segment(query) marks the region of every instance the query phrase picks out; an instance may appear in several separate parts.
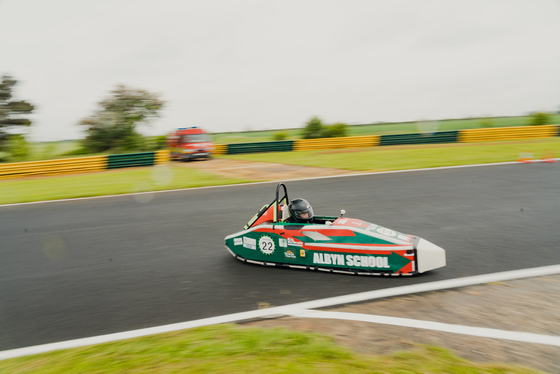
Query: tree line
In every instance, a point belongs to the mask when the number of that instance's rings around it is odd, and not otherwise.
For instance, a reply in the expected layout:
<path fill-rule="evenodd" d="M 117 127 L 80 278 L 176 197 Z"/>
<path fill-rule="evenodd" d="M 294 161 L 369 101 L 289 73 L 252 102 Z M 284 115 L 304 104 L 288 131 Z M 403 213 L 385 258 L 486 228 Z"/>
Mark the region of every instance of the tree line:
<path fill-rule="evenodd" d="M 86 135 L 80 142 L 80 147 L 70 153 L 78 155 L 108 152 L 116 153 L 123 152 L 156 150 L 165 146 L 165 136 L 156 137 L 155 140 L 144 137 L 138 131 L 138 126 L 148 123 L 159 116 L 161 110 L 165 104 L 158 94 L 139 89 L 130 88 L 119 84 L 109 95 L 97 104 L 97 109 L 89 116 L 79 121 L 78 125 L 84 127 Z M 32 122 L 24 116 L 31 114 L 35 108 L 32 104 L 22 100 L 13 100 L 13 88 L 18 82 L 10 76 L 4 75 L 0 84 L 0 161 L 23 161 L 29 153 L 29 145 L 23 133 L 22 128 L 31 126 Z"/>

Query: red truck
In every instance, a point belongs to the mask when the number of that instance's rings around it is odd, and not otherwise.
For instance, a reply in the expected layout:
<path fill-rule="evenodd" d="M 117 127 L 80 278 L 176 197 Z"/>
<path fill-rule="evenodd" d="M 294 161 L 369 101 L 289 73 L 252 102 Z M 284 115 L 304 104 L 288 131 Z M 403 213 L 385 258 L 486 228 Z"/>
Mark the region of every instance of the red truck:
<path fill-rule="evenodd" d="M 214 145 L 210 135 L 202 129 L 197 127 L 190 127 L 186 128 L 179 128 L 167 136 L 167 147 L 169 147 L 171 159 L 177 159 L 183 161 L 188 161 L 198 159 L 210 158 L 214 149 Z"/>

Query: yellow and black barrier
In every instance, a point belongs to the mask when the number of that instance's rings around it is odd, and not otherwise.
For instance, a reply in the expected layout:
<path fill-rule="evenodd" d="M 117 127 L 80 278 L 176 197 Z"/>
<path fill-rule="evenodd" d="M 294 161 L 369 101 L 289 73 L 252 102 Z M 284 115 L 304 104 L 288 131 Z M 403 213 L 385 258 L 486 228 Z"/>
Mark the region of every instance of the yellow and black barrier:
<path fill-rule="evenodd" d="M 0 164 L 0 179 L 4 179 L 29 176 L 52 175 L 79 172 L 93 172 L 105 170 L 107 163 L 107 156 L 93 156 L 87 157 L 50 160 L 30 162 L 25 162 Z"/>
<path fill-rule="evenodd" d="M 432 133 L 395 134 L 325 138 L 296 140 L 292 141 L 278 141 L 251 143 L 217 144 L 213 154 L 218 155 L 288 151 L 297 151 L 346 148 L 359 148 L 394 145 L 467 142 L 477 142 L 539 138 L 560 136 L 560 125 L 542 125 L 540 126 L 530 126 L 460 130 L 445 131 Z"/>
<path fill-rule="evenodd" d="M 328 138 L 310 139 L 298 140 L 294 142 L 293 150 L 296 151 L 343 148 L 350 148 L 371 147 L 379 145 L 380 140 L 380 136 L 376 135 L 369 136 L 356 136 L 348 137 Z"/>
<path fill-rule="evenodd" d="M 481 128 L 477 129 L 461 130 L 459 134 L 458 141 L 467 143 L 472 142 L 501 141 L 499 140 L 517 140 L 535 138 L 542 138 L 559 136 L 559 125 L 542 125 L 540 126 L 526 126 L 514 127 L 492 128 Z"/>
<path fill-rule="evenodd" d="M 146 152 L 118 155 L 93 156 L 76 158 L 61 159 L 38 161 L 0 164 L 0 179 L 4 179 L 34 176 L 41 176 L 62 174 L 84 172 L 95 172 L 117 168 L 123 168 L 139 166 L 151 166 L 169 161 L 169 150 L 161 150 L 154 152 Z"/>
<path fill-rule="evenodd" d="M 166 163 L 170 161 L 170 151 L 168 150 L 160 150 L 155 152 L 155 164 L 159 164 Z"/>
<path fill-rule="evenodd" d="M 228 153 L 228 144 L 216 144 L 213 152 L 211 152 L 215 155 L 224 155 Z"/>

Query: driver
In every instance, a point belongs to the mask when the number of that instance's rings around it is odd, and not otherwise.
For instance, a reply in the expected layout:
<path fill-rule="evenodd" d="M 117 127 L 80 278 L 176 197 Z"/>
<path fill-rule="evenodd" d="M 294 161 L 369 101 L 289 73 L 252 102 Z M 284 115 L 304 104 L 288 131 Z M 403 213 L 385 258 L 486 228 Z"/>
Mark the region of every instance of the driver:
<path fill-rule="evenodd" d="M 295 199 L 290 202 L 288 208 L 290 213 L 290 217 L 284 222 L 291 223 L 312 223 L 314 215 L 313 210 L 311 206 L 306 199 Z"/>

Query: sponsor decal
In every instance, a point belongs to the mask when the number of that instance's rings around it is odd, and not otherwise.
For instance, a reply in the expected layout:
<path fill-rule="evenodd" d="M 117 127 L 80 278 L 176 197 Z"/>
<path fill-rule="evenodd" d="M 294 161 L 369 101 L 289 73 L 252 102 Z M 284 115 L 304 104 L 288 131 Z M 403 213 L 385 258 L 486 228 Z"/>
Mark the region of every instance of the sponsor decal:
<path fill-rule="evenodd" d="M 300 257 L 305 257 L 306 255 L 306 251 L 303 249 L 301 249 L 300 252 Z"/>
<path fill-rule="evenodd" d="M 256 239 L 255 239 L 248 237 L 243 237 L 243 247 L 250 249 L 256 250 Z"/>
<path fill-rule="evenodd" d="M 301 247 L 303 246 L 303 242 L 296 240 L 292 238 L 289 238 L 287 239 L 288 243 L 286 243 L 290 246 L 297 246 Z"/>
<path fill-rule="evenodd" d="M 294 253 L 290 250 L 288 250 L 284 252 L 284 254 L 286 258 L 290 258 L 295 259 L 296 257 Z"/>
<path fill-rule="evenodd" d="M 322 253 L 313 253 L 313 263 L 317 264 L 328 265 L 350 266 L 366 268 L 390 268 L 387 256 L 371 256 L 349 255 Z"/>
<path fill-rule="evenodd" d="M 340 265 L 344 265 L 345 264 L 344 259 L 344 255 L 339 254 L 319 253 L 314 253 L 313 256 L 313 262 L 316 264 Z"/>
<path fill-rule="evenodd" d="M 342 219 L 337 222 L 337 223 L 341 225 L 343 225 L 347 223 L 348 221 L 348 219 Z"/>
<path fill-rule="evenodd" d="M 365 230 L 371 231 L 375 231 L 375 230 L 378 226 L 379 225 L 371 224 L 367 227 L 367 229 Z"/>
<path fill-rule="evenodd" d="M 386 228 L 380 227 L 375 230 L 380 234 L 388 236 L 392 236 L 393 237 L 397 235 L 398 234 L 394 231 Z"/>
<path fill-rule="evenodd" d="M 287 247 L 287 240 L 282 238 L 277 239 L 279 240 L 279 246 L 282 247 Z"/>
<path fill-rule="evenodd" d="M 234 245 L 237 246 L 242 245 L 243 243 L 243 238 L 234 238 Z"/>
<path fill-rule="evenodd" d="M 346 262 L 347 266 L 355 266 L 373 268 L 390 268 L 388 261 L 388 257 L 384 256 L 370 256 L 350 255 L 346 255 Z"/>
<path fill-rule="evenodd" d="M 264 235 L 259 240 L 259 248 L 262 253 L 267 255 L 271 255 L 274 251 L 275 249 L 275 245 L 274 241 L 271 237 Z"/>

